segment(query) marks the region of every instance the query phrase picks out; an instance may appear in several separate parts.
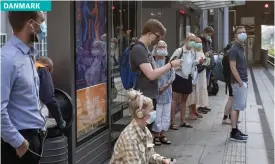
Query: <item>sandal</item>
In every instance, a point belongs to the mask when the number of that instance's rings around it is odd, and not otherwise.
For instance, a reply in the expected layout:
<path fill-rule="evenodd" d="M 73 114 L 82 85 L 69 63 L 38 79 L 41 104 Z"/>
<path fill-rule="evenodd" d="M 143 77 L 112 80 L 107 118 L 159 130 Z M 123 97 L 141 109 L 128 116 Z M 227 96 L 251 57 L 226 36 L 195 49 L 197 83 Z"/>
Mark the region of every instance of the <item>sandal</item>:
<path fill-rule="evenodd" d="M 180 126 L 180 127 L 193 128 L 193 126 L 187 123 L 182 123 Z"/>
<path fill-rule="evenodd" d="M 209 113 L 205 110 L 203 109 L 205 108 L 200 107 L 196 110 L 200 113 L 205 114 Z"/>
<path fill-rule="evenodd" d="M 165 136 L 161 136 L 163 137 L 160 137 L 160 142 L 163 144 L 170 145 L 171 144 L 170 140 L 168 140 Z"/>
<path fill-rule="evenodd" d="M 170 127 L 171 130 L 179 130 L 178 126 L 175 124 L 171 124 Z"/>
<path fill-rule="evenodd" d="M 204 107 L 204 110 L 208 112 L 212 111 L 211 110 L 210 108 Z"/>
<path fill-rule="evenodd" d="M 155 137 L 153 141 L 153 142 L 156 146 L 160 146 L 162 144 L 159 137 Z"/>

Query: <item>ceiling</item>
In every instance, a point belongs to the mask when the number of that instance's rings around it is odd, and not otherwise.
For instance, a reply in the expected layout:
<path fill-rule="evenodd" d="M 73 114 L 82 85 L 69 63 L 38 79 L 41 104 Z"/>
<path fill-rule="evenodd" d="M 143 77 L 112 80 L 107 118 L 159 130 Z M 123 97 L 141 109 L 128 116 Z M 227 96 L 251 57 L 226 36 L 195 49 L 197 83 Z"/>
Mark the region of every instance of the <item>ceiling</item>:
<path fill-rule="evenodd" d="M 198 0 L 188 0 L 190 1 L 196 6 L 202 10 L 212 9 L 219 8 L 230 7 L 232 6 L 245 5 L 245 0 L 232 0 L 234 1 L 228 0 L 222 0 L 218 1 L 214 0 L 206 0 L 202 1 Z"/>

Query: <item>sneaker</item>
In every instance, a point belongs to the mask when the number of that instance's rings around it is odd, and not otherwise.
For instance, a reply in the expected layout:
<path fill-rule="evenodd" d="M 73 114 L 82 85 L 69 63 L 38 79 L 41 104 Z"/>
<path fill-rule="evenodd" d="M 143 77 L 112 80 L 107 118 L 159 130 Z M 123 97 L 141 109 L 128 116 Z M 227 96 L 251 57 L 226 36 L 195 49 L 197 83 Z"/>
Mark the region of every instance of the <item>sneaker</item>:
<path fill-rule="evenodd" d="M 225 118 L 222 122 L 222 124 L 229 125 L 231 124 L 231 121 L 228 117 L 226 120 Z"/>
<path fill-rule="evenodd" d="M 231 131 L 230 138 L 229 139 L 233 141 L 242 142 L 247 142 L 247 138 L 244 137 L 239 134 L 241 133 L 238 132 L 234 135 L 233 136 Z"/>
<path fill-rule="evenodd" d="M 210 108 L 204 107 L 204 110 L 208 112 L 212 111 L 211 110 Z"/>
<path fill-rule="evenodd" d="M 238 129 L 238 132 L 236 133 L 238 133 L 243 137 L 247 139 L 248 137 L 248 135 L 243 133 Z"/>

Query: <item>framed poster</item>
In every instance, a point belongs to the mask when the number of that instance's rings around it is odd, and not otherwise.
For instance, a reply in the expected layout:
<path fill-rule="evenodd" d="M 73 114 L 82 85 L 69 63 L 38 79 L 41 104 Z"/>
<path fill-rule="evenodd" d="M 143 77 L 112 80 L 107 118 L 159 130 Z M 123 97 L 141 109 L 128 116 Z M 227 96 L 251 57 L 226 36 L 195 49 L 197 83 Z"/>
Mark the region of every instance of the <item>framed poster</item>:
<path fill-rule="evenodd" d="M 106 36 L 106 3 L 102 1 L 76 1 L 76 46 L 76 78 L 77 120 L 77 138 L 80 140 L 94 131 L 107 123 L 107 57 L 106 40 L 104 36 Z"/>

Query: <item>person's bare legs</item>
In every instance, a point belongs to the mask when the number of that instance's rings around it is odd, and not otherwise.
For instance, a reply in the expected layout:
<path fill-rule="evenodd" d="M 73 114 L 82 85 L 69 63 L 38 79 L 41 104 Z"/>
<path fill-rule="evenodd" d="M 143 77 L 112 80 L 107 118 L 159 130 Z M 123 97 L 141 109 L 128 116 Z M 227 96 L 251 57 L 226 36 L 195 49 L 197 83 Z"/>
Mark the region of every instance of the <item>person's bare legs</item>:
<path fill-rule="evenodd" d="M 228 99 L 227 103 L 226 103 L 224 111 L 224 115 L 223 119 L 222 124 L 230 124 L 229 114 L 231 117 L 232 105 L 232 96 L 229 96 Z"/>
<path fill-rule="evenodd" d="M 180 115 L 181 123 L 185 123 L 185 116 L 186 108 L 186 104 L 189 94 L 182 94 L 180 105 Z"/>
<path fill-rule="evenodd" d="M 196 104 L 191 104 L 193 105 L 189 105 L 189 119 L 194 120 L 198 119 L 197 118 L 197 114 L 196 116 L 197 113 L 196 108 Z"/>
<path fill-rule="evenodd" d="M 171 111 L 171 121 L 170 119 L 171 125 L 170 129 L 177 130 L 178 128 L 175 123 L 175 120 L 176 108 L 179 103 L 179 100 L 181 96 L 179 93 L 173 92 L 172 95 Z"/>

